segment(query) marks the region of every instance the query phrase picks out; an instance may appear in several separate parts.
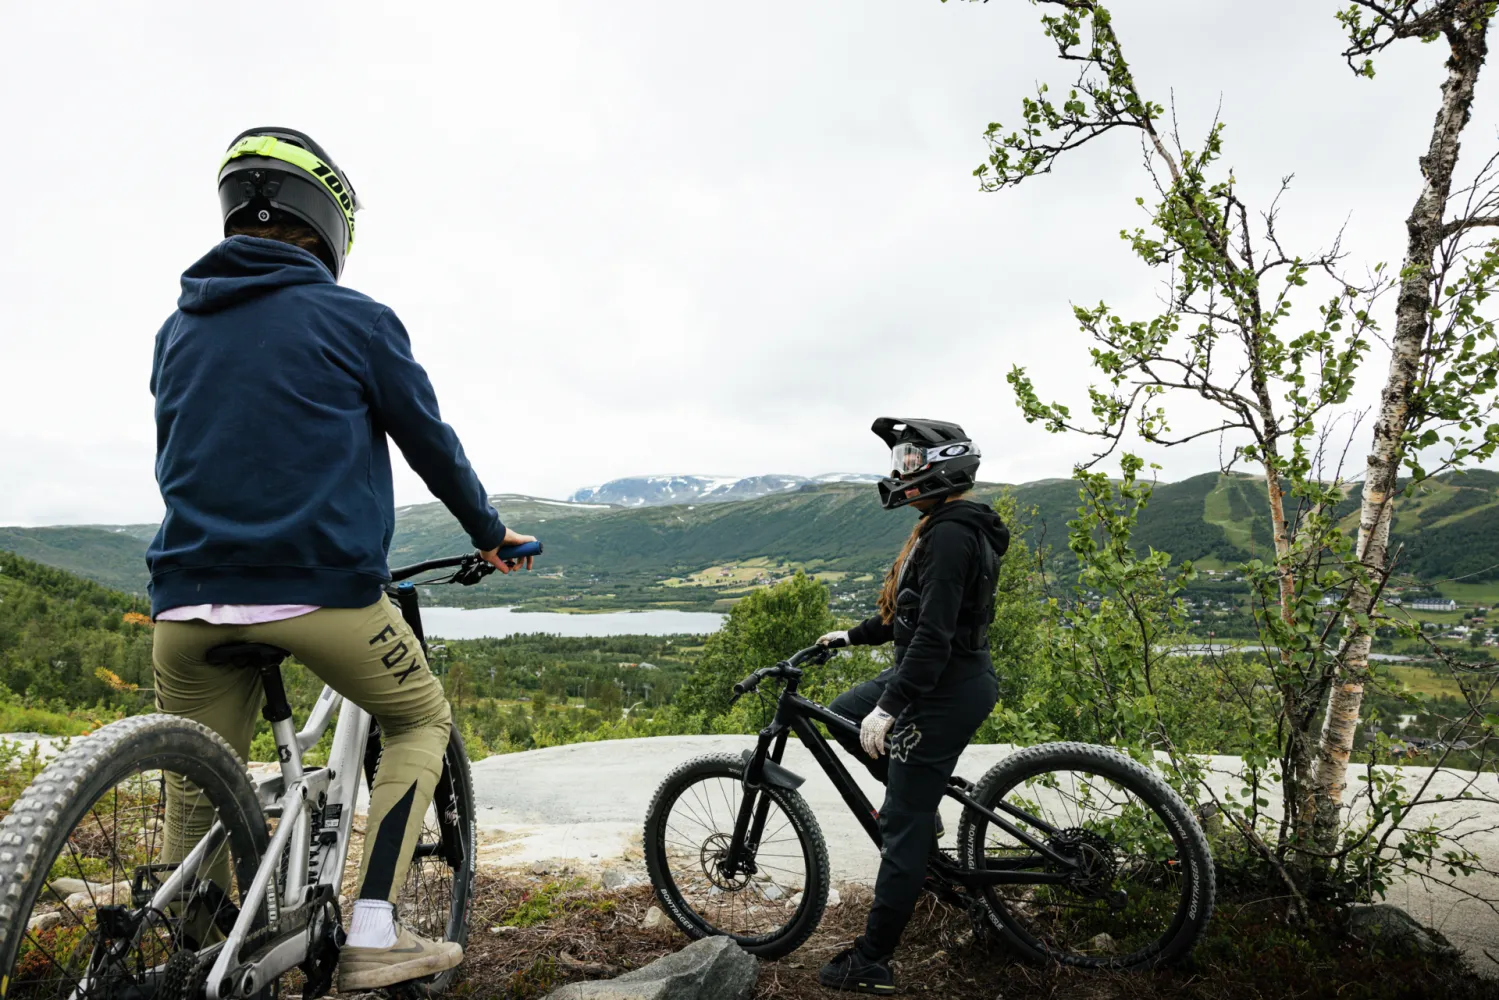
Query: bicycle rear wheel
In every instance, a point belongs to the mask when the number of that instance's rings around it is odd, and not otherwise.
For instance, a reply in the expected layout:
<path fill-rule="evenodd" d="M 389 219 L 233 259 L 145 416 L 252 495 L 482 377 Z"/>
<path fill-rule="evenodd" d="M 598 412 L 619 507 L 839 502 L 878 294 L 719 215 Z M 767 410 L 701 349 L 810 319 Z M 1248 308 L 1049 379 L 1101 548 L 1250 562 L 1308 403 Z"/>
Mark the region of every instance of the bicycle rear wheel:
<path fill-rule="evenodd" d="M 1192 949 L 1211 916 L 1214 897 L 1214 869 L 1204 834 L 1179 796 L 1150 770 L 1114 750 L 1080 743 L 1054 743 L 1023 749 L 995 765 L 979 784 L 974 797 L 979 804 L 1002 815 L 1001 801 L 1026 812 L 1035 822 L 1008 817 L 1014 826 L 1076 863 L 1066 883 L 992 885 L 981 893 L 991 921 L 1015 950 L 1025 957 L 1087 968 L 1140 969 L 1182 958 Z M 966 808 L 959 828 L 959 851 L 969 867 L 1051 875 L 1062 869 L 1004 829 Z"/>
<path fill-rule="evenodd" d="M 725 754 L 700 757 L 679 766 L 661 783 L 648 810 L 644 838 L 648 875 L 669 916 L 692 938 L 727 934 L 752 954 L 775 959 L 796 950 L 817 927 L 826 907 L 830 877 L 825 841 L 810 809 L 798 792 L 767 786 L 754 791 L 765 814 L 761 839 L 737 871 L 728 871 L 725 864 L 744 794 L 742 759 Z"/>
<path fill-rule="evenodd" d="M 236 904 L 254 876 L 268 843 L 266 822 L 242 762 L 219 736 L 197 723 L 165 714 L 122 719 L 81 740 L 46 766 L 0 822 L 0 965 L 4 996 L 35 998 L 75 996 L 192 996 L 207 971 L 208 957 L 237 912 Z M 161 910 L 148 906 L 158 886 L 176 869 L 185 845 L 168 848 L 168 786 L 173 785 L 172 828 L 183 829 L 190 809 L 205 830 L 216 821 L 225 827 L 226 864 L 207 865 Z M 264 911 L 257 915 L 256 927 L 265 925 Z"/>
<path fill-rule="evenodd" d="M 434 941 L 453 941 L 464 947 L 467 943 L 475 869 L 475 811 L 470 765 L 460 732 L 453 726 L 440 775 L 415 846 L 411 865 L 395 904 L 401 921 L 420 935 Z M 404 983 L 400 992 L 419 997 L 436 996 L 448 990 L 458 977 L 461 966 L 438 975 Z M 382 745 L 379 727 L 373 722 L 365 760 L 366 778 L 372 787 Z"/>

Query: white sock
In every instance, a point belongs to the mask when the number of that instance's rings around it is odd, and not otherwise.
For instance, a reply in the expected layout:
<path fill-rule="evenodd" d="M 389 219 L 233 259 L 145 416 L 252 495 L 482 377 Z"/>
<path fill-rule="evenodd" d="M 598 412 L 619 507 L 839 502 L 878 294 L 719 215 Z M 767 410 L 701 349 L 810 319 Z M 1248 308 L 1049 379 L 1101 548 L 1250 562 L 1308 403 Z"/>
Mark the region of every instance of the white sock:
<path fill-rule="evenodd" d="M 346 947 L 383 949 L 393 947 L 397 940 L 393 905 L 383 900 L 359 899 L 354 903 Z"/>

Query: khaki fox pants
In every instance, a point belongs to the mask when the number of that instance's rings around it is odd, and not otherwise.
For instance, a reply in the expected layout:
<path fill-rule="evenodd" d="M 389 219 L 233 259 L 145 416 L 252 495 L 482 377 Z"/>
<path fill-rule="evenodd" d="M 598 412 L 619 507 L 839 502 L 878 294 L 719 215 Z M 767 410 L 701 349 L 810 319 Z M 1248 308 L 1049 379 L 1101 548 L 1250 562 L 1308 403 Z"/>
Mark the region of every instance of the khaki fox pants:
<path fill-rule="evenodd" d="M 384 746 L 372 788 L 358 897 L 395 901 L 407 873 L 449 739 L 451 716 L 442 688 L 428 668 L 416 638 L 393 604 L 385 598 L 363 609 L 324 609 L 281 621 L 246 626 L 164 621 L 155 626 L 153 656 L 157 708 L 198 722 L 219 733 L 242 758 L 247 758 L 263 699 L 258 672 L 209 665 L 204 656 L 211 647 L 230 642 L 260 642 L 284 648 L 342 696 L 370 713 L 380 724 Z M 178 776 L 176 784 L 167 783 L 166 861 L 180 860 L 206 833 L 213 821 L 213 809 Z M 206 874 L 226 890 L 230 888 L 227 856 L 213 859 Z"/>

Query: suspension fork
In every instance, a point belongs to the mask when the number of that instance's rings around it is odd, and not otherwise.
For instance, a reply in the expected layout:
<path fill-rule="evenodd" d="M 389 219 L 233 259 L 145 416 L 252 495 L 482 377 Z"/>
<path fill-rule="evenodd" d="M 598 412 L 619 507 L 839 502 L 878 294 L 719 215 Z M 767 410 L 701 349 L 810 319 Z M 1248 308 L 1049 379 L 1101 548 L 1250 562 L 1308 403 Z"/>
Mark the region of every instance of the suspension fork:
<path fill-rule="evenodd" d="M 786 730 L 773 725 L 761 732 L 757 745 L 746 766 L 743 783 L 744 793 L 736 818 L 735 827 L 723 867 L 726 875 L 731 876 L 741 873 L 755 874 L 754 859 L 764 830 L 771 800 L 762 782 L 757 780 L 767 757 L 778 762 L 783 755 L 788 735 Z"/>
<path fill-rule="evenodd" d="M 769 794 L 765 792 L 762 786 L 757 797 L 758 801 L 747 838 L 746 849 L 752 852 L 757 852 L 764 833 L 771 801 Z M 769 755 L 769 759 L 778 764 L 782 762 L 789 734 L 784 729 L 775 739 L 774 745 Z"/>

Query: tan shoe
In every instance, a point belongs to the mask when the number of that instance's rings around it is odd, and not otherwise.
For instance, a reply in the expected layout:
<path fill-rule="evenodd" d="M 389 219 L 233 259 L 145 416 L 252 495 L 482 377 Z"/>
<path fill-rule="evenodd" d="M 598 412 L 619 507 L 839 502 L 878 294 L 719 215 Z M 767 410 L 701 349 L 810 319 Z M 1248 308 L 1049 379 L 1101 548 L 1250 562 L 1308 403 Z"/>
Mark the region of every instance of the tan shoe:
<path fill-rule="evenodd" d="M 376 989 L 443 972 L 459 965 L 463 959 L 463 948 L 455 942 L 434 942 L 420 936 L 398 922 L 396 943 L 388 949 L 345 947 L 341 949 L 338 970 L 338 990 L 342 992 Z"/>

